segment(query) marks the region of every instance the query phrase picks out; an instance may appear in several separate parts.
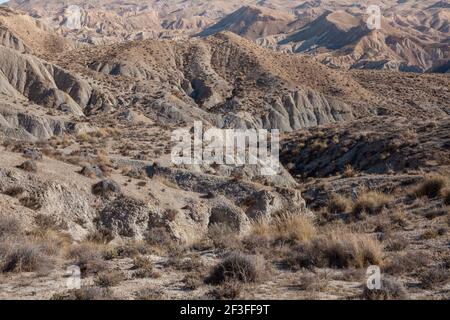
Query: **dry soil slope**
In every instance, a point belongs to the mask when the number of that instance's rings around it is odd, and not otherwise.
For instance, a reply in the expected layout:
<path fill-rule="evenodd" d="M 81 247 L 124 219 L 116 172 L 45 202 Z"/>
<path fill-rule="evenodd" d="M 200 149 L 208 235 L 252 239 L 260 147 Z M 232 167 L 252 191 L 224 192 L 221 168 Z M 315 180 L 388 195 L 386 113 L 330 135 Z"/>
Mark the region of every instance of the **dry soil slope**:
<path fill-rule="evenodd" d="M 0 44 L 22 52 L 31 53 L 41 56 L 49 55 L 50 54 L 54 55 L 63 51 L 73 48 L 74 44 L 55 33 L 53 29 L 38 20 L 36 20 L 22 12 L 16 11 L 0 5 Z"/>
<path fill-rule="evenodd" d="M 281 12 L 261 7 L 253 6 L 244 6 L 236 11 L 228 15 L 215 24 L 207 28 L 198 35 L 201 36 L 207 36 L 224 31 L 231 31 L 248 39 L 255 40 L 264 37 L 276 34 L 284 33 L 289 30 L 289 23 L 294 20 L 294 16 Z"/>
<path fill-rule="evenodd" d="M 176 96 L 179 105 L 184 104 L 208 113 L 217 119 L 216 125 L 223 126 L 280 128 L 287 131 L 321 123 L 326 123 L 369 114 L 371 108 L 379 98 L 352 79 L 349 74 L 328 68 L 308 57 L 287 55 L 262 48 L 250 41 L 229 32 L 203 38 L 195 38 L 184 41 L 168 41 L 150 40 L 84 49 L 68 53 L 58 63 L 68 68 L 79 68 L 80 65 L 90 67 L 86 72 L 101 74 L 109 79 L 120 79 L 119 83 L 124 87 L 131 87 L 133 92 L 146 93 L 147 97 L 166 99 L 170 96 Z M 177 101 L 171 101 L 172 106 L 177 106 Z M 129 99 L 127 92 L 123 98 Z"/>
<path fill-rule="evenodd" d="M 279 42 L 281 48 L 291 47 L 293 52 L 305 52 L 316 55 L 320 61 L 333 66 L 348 68 L 375 69 L 392 69 L 396 70 L 422 72 L 431 68 L 436 64 L 441 64 L 449 59 L 450 55 L 448 47 L 448 32 L 446 27 L 448 23 L 446 8 L 439 12 L 432 8 L 424 11 L 422 15 L 416 12 L 410 16 L 394 15 L 394 21 L 390 18 L 383 18 L 381 30 L 368 30 L 365 16 L 352 14 L 344 11 L 327 11 L 318 18 Z"/>

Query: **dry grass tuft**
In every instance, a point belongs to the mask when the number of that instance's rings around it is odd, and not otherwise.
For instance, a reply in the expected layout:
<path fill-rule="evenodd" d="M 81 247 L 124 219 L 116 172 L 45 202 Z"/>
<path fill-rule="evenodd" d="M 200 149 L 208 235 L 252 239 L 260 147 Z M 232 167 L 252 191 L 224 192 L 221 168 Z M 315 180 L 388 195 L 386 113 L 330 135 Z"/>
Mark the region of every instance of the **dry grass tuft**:
<path fill-rule="evenodd" d="M 94 281 L 94 282 L 97 286 L 105 288 L 114 287 L 120 284 L 126 278 L 123 272 L 119 271 L 107 271 L 109 272 L 104 272 L 100 273 Z"/>
<path fill-rule="evenodd" d="M 239 299 L 242 293 L 244 286 L 241 282 L 233 280 L 229 280 L 224 282 L 217 287 L 212 290 L 209 294 L 213 299 L 220 300 L 234 300 Z"/>
<path fill-rule="evenodd" d="M 420 273 L 420 277 L 421 286 L 426 289 L 432 289 L 444 285 L 450 281 L 450 271 L 444 268 L 445 267 L 438 266 L 440 267 L 435 267 L 424 272 Z"/>
<path fill-rule="evenodd" d="M 405 252 L 402 252 L 398 254 L 391 257 L 386 263 L 384 271 L 389 274 L 394 275 L 401 275 L 419 271 L 430 263 L 430 257 L 424 252 L 420 252 L 409 251 Z"/>
<path fill-rule="evenodd" d="M 221 284 L 227 281 L 239 281 L 243 283 L 249 283 L 258 282 L 266 271 L 265 263 L 262 257 L 247 255 L 237 252 L 232 253 L 221 262 L 213 268 L 210 274 L 206 280 L 206 283 L 213 284 Z"/>
<path fill-rule="evenodd" d="M 50 300 L 80 300 L 84 301 L 93 300 L 113 300 L 115 299 L 110 289 L 109 288 L 93 286 L 89 286 L 87 287 L 83 287 L 77 290 L 72 290 L 68 292 L 60 294 L 55 294 Z"/>
<path fill-rule="evenodd" d="M 260 238 L 272 241 L 274 240 L 279 241 L 304 242 L 309 240 L 316 236 L 317 230 L 310 218 L 300 214 L 284 213 L 272 219 L 262 219 L 256 222 L 252 226 L 252 234 Z"/>
<path fill-rule="evenodd" d="M 154 270 L 154 266 L 152 261 L 146 257 L 138 256 L 134 258 L 133 263 L 133 269 L 137 270 L 133 273 L 133 278 L 139 278 L 137 279 L 148 278 L 156 278 L 160 277 L 160 274 L 156 271 Z"/>
<path fill-rule="evenodd" d="M 375 239 L 367 235 L 354 233 L 344 229 L 337 229 L 315 239 L 296 248 L 294 254 L 285 260 L 286 264 L 293 269 L 309 268 L 316 267 L 328 267 L 341 269 L 356 268 L 363 268 L 369 265 L 382 265 L 383 261 L 383 252 L 380 243 Z"/>
<path fill-rule="evenodd" d="M 450 189 L 447 189 L 443 191 L 444 204 L 450 206 Z"/>
<path fill-rule="evenodd" d="M 72 264 L 79 266 L 81 271 L 83 275 L 96 274 L 105 270 L 106 268 L 106 264 L 103 257 L 104 248 L 96 244 L 92 243 L 81 243 L 83 244 L 76 245 L 72 247 L 68 250 L 67 257 L 72 260 Z"/>
<path fill-rule="evenodd" d="M 333 194 L 328 201 L 327 208 L 328 212 L 332 214 L 334 214 L 345 213 L 349 211 L 353 204 L 351 200 L 346 197 L 337 194 Z"/>
<path fill-rule="evenodd" d="M 45 249 L 41 244 L 29 241 L 22 242 L 17 239 L 11 239 L 0 243 L 0 271 L 4 273 L 13 272 L 46 272 L 51 269 L 52 261 L 50 257 L 46 254 Z"/>
<path fill-rule="evenodd" d="M 407 299 L 407 294 L 405 289 L 403 285 L 393 279 L 389 278 L 383 278 L 381 281 L 381 289 L 377 289 L 371 290 L 365 286 L 362 296 L 363 299 L 368 300 L 403 300 Z"/>
<path fill-rule="evenodd" d="M 448 179 L 446 177 L 438 175 L 432 175 L 427 177 L 426 177 L 424 181 L 418 186 L 414 192 L 414 195 L 419 198 L 422 197 L 434 198 L 438 197 L 441 193 L 441 192 L 445 187 L 448 183 Z"/>
<path fill-rule="evenodd" d="M 0 218 L 0 239 L 6 238 L 10 236 L 14 236 L 20 234 L 22 231 L 22 227 L 20 223 L 16 218 L 8 216 L 1 215 Z"/>
<path fill-rule="evenodd" d="M 352 213 L 354 216 L 359 217 L 365 213 L 370 215 L 374 215 L 379 214 L 385 209 L 392 200 L 391 196 L 379 192 L 372 191 L 359 195 L 353 206 Z"/>

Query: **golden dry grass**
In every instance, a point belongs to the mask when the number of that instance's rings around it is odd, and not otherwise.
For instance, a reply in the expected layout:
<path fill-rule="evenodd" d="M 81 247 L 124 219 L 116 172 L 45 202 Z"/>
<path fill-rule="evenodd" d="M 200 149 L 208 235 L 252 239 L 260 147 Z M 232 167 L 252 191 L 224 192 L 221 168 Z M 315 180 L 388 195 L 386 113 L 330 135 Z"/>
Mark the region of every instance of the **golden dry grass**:
<path fill-rule="evenodd" d="M 360 216 L 360 215 L 365 213 L 370 215 L 374 215 L 379 214 L 384 210 L 393 199 L 393 197 L 389 195 L 380 192 L 374 191 L 369 191 L 369 192 L 361 194 L 357 199 L 354 204 L 352 209 L 352 213 L 356 216 Z"/>
<path fill-rule="evenodd" d="M 301 214 L 284 213 L 272 219 L 261 219 L 253 224 L 251 233 L 257 236 L 268 240 L 287 239 L 302 242 L 312 239 L 317 233 L 317 231 L 311 219 Z"/>

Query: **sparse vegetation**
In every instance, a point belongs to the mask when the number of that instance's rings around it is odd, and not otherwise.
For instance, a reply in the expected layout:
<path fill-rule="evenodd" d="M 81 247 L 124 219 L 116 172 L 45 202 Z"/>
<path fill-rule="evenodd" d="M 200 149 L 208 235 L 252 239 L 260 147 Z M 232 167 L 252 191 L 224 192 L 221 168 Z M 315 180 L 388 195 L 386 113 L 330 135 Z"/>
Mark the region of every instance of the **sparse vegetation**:
<path fill-rule="evenodd" d="M 236 252 L 230 254 L 221 262 L 213 268 L 206 280 L 207 283 L 216 284 L 221 284 L 227 281 L 239 281 L 243 283 L 250 283 L 259 281 L 266 271 L 265 264 L 261 257 L 251 256 Z"/>
<path fill-rule="evenodd" d="M 433 175 L 433 176 L 426 177 L 422 183 L 418 186 L 414 192 L 414 194 L 418 197 L 423 197 L 425 196 L 429 198 L 435 198 L 439 196 L 446 185 L 447 185 L 448 179 L 445 177 L 437 175 Z"/>
<path fill-rule="evenodd" d="M 22 232 L 22 227 L 20 223 L 16 218 L 8 216 L 0 215 L 0 241 L 5 238 L 18 235 Z"/>
<path fill-rule="evenodd" d="M 10 239 L 12 240 L 5 241 L 0 244 L 0 269 L 2 273 L 13 272 L 45 272 L 51 269 L 51 259 L 44 251 L 40 244 L 27 241 L 26 242 L 22 242 L 16 239 Z"/>
<path fill-rule="evenodd" d="M 72 246 L 67 253 L 67 257 L 72 260 L 72 264 L 79 266 L 81 271 L 84 275 L 96 274 L 106 269 L 106 264 L 102 257 L 102 250 L 99 246 L 92 243 L 83 243 L 78 245 Z"/>
<path fill-rule="evenodd" d="M 350 209 L 352 205 L 352 201 L 349 199 L 343 196 L 337 194 L 333 194 L 328 201 L 328 205 L 327 206 L 328 212 L 332 214 L 347 213 Z"/>
<path fill-rule="evenodd" d="M 210 296 L 215 299 L 218 300 L 232 300 L 239 299 L 241 295 L 243 290 L 243 286 L 244 286 L 242 282 L 234 280 L 227 280 L 216 287 L 210 292 Z"/>
<path fill-rule="evenodd" d="M 401 28 L 380 30 L 382 36 L 372 41 L 358 41 L 361 57 L 369 57 L 369 64 L 352 61 L 352 44 L 337 52 L 316 47 L 321 59 L 260 48 L 260 44 L 278 47 L 279 34 L 290 33 L 293 6 L 276 6 L 266 11 L 269 0 L 241 9 L 225 19 L 245 18 L 245 31 L 236 23 L 238 36 L 228 32 L 192 39 L 187 34 L 212 23 L 200 13 L 212 9 L 211 17 L 224 15 L 229 8 L 187 1 L 170 1 L 163 11 L 142 10 L 131 3 L 124 8 L 121 0 L 100 9 L 90 5 L 93 19 L 110 20 L 112 10 L 138 10 L 139 16 L 122 15 L 123 25 L 103 21 L 96 35 L 60 28 L 68 13 L 59 2 L 42 11 L 43 0 L 27 1 L 20 9 L 44 15 L 40 18 L 59 28 L 56 35 L 50 26 L 36 28 L 33 17 L 0 7 L 0 25 L 7 37 L 0 49 L 0 240 L 0 298 L 95 300 L 118 299 L 352 299 L 448 299 L 449 273 L 448 240 L 450 221 L 449 77 L 440 73 L 448 66 L 432 63 L 429 48 L 441 48 L 443 32 L 430 32 L 443 23 L 429 17 L 439 9 L 431 3 L 415 4 L 410 1 L 386 1 L 387 8 L 404 10 L 413 15 L 418 9 L 427 27 L 417 25 L 417 19 L 403 19 Z M 263 175 L 264 160 L 254 165 L 210 164 L 176 165 L 170 155 L 179 146 L 172 136 L 182 128 L 197 161 L 197 126 L 191 127 L 194 120 L 204 122 L 203 134 L 212 127 L 280 129 L 280 171 L 274 176 Z M 309 24 L 335 25 L 339 28 L 312 28 L 317 31 L 331 30 L 331 36 L 314 38 L 334 42 L 342 31 L 360 29 L 358 7 L 348 10 L 337 1 L 321 1 L 317 8 L 303 8 L 321 16 Z M 382 287 L 379 291 L 365 288 L 367 266 L 378 265 L 382 271 Z M 148 26 L 161 24 L 167 14 L 183 20 L 165 23 L 163 32 L 149 32 L 156 39 L 140 40 Z M 66 292 L 65 282 L 77 275 L 80 266 L 83 288 Z M 408 39 L 407 25 L 413 23 L 415 47 L 405 49 L 398 39 Z M 383 54 L 386 39 L 399 46 L 399 57 Z M 422 53 L 420 61 L 403 64 L 414 48 Z M 352 70 L 356 68 L 399 68 L 416 72 Z M 93 43 L 80 46 L 64 39 L 66 35 Z M 203 151 L 215 144 L 204 138 Z M 282 51 L 290 51 L 288 37 Z M 385 16 L 394 27 L 400 23 Z M 368 32 L 352 32 L 365 38 Z M 396 29 L 398 37 L 387 34 Z M 334 55 L 346 54 L 344 61 Z M 334 64 L 332 69 L 321 64 Z"/>
<path fill-rule="evenodd" d="M 395 280 L 391 278 L 382 278 L 381 289 L 374 289 L 372 290 L 366 287 L 365 285 L 363 295 L 362 293 L 362 298 L 368 300 L 404 300 L 408 298 L 406 291 L 402 284 Z"/>
<path fill-rule="evenodd" d="M 430 263 L 428 255 L 424 252 L 405 251 L 393 256 L 386 262 L 385 269 L 386 272 L 392 275 L 401 275 L 416 271 L 416 272 L 422 269 Z"/>
<path fill-rule="evenodd" d="M 118 271 L 106 271 L 108 272 L 103 272 L 98 275 L 94 281 L 97 286 L 107 288 L 116 286 L 125 280 L 125 276 L 122 272 Z"/>
<path fill-rule="evenodd" d="M 374 215 L 379 214 L 383 211 L 392 200 L 392 197 L 375 191 L 372 191 L 359 195 L 353 206 L 352 210 L 352 214 L 356 217 L 360 217 L 361 215 L 365 213 L 370 215 Z"/>
<path fill-rule="evenodd" d="M 444 204 L 450 206 L 450 190 L 448 189 L 443 192 Z"/>
<path fill-rule="evenodd" d="M 420 273 L 420 281 L 423 288 L 427 289 L 431 289 L 444 285 L 450 281 L 450 271 L 442 267 L 436 267 L 429 269 L 424 272 Z"/>
<path fill-rule="evenodd" d="M 316 237 L 311 241 L 301 245 L 294 249 L 294 251 L 285 261 L 288 267 L 295 269 L 318 267 L 347 268 L 362 268 L 371 265 L 383 265 L 382 248 L 378 241 L 369 236 L 353 233 L 346 230 L 332 231 L 325 235 Z"/>
<path fill-rule="evenodd" d="M 316 228 L 312 222 L 311 219 L 301 214 L 283 213 L 271 219 L 262 219 L 254 223 L 252 227 L 252 234 L 270 241 L 280 241 L 303 242 L 310 240 L 315 236 L 317 232 Z"/>
<path fill-rule="evenodd" d="M 80 289 L 68 291 L 68 292 L 60 294 L 55 294 L 52 298 L 52 300 L 113 300 L 114 296 L 109 288 L 93 286 L 87 286 Z"/>

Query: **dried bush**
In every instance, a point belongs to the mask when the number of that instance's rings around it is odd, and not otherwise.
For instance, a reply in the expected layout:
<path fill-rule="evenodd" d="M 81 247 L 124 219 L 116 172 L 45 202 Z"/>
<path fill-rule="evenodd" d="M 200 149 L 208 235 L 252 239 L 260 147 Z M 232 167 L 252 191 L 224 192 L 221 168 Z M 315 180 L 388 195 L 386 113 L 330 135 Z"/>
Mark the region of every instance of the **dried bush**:
<path fill-rule="evenodd" d="M 390 258 L 386 263 L 384 271 L 392 275 L 400 275 L 410 273 L 414 271 L 418 271 L 430 263 L 430 259 L 428 255 L 424 252 L 417 252 L 409 251 L 405 253 L 400 253 Z"/>
<path fill-rule="evenodd" d="M 111 287 L 117 286 L 119 284 L 126 278 L 123 272 L 119 271 L 106 271 L 108 272 L 103 272 L 98 275 L 94 282 L 97 286 L 106 288 Z"/>
<path fill-rule="evenodd" d="M 334 214 L 345 213 L 349 211 L 352 205 L 352 201 L 346 197 L 337 194 L 333 194 L 328 201 L 327 205 L 327 209 L 329 213 Z"/>
<path fill-rule="evenodd" d="M 285 213 L 271 219 L 262 219 L 254 223 L 253 222 L 251 234 L 255 236 L 271 241 L 276 240 L 296 242 L 304 242 L 309 240 L 316 236 L 317 232 L 316 228 L 311 220 L 307 217 L 301 214 Z"/>
<path fill-rule="evenodd" d="M 162 289 L 150 288 L 145 288 L 147 289 L 140 290 L 136 295 L 136 300 L 148 301 L 159 300 L 165 300 L 167 297 L 163 290 Z"/>
<path fill-rule="evenodd" d="M 17 239 L 10 239 L 0 244 L 0 271 L 4 273 L 11 272 L 45 272 L 51 269 L 52 261 L 50 257 L 46 255 L 41 245 L 30 241 L 25 242 L 21 242 Z"/>
<path fill-rule="evenodd" d="M 14 236 L 20 234 L 22 231 L 22 227 L 20 223 L 16 218 L 8 216 L 2 215 L 0 215 L 0 239 L 5 238 L 10 236 Z"/>
<path fill-rule="evenodd" d="M 426 272 L 421 272 L 419 277 L 421 284 L 422 287 L 426 289 L 432 289 L 444 285 L 450 281 L 450 271 L 446 269 L 442 266 L 438 266 L 425 271 Z"/>
<path fill-rule="evenodd" d="M 67 292 L 63 293 L 55 294 L 50 300 L 80 300 L 84 301 L 93 300 L 113 300 L 115 299 L 110 289 L 109 288 L 93 286 L 89 286 L 87 287 L 83 287 L 79 289 L 75 290 L 71 290 Z"/>
<path fill-rule="evenodd" d="M 232 300 L 239 299 L 241 295 L 243 288 L 243 283 L 233 280 L 229 280 L 224 282 L 217 287 L 212 290 L 209 294 L 213 299 L 220 300 Z"/>
<path fill-rule="evenodd" d="M 444 204 L 446 205 L 450 205 L 450 190 L 448 189 L 443 192 Z"/>
<path fill-rule="evenodd" d="M 373 215 L 380 214 L 387 206 L 392 200 L 393 198 L 383 193 L 372 191 L 359 195 L 353 206 L 352 213 L 355 217 L 360 217 L 364 213 L 368 213 L 366 214 Z"/>
<path fill-rule="evenodd" d="M 341 269 L 356 268 L 362 268 L 371 265 L 381 265 L 383 261 L 382 256 L 382 249 L 380 243 L 375 239 L 366 235 L 353 233 L 345 230 L 335 230 L 325 235 L 317 237 L 310 242 L 301 245 L 294 249 L 294 253 L 284 260 L 288 267 L 295 269 L 318 267 L 328 267 Z"/>
<path fill-rule="evenodd" d="M 69 259 L 72 259 L 72 264 L 79 266 L 81 271 L 85 275 L 96 274 L 106 269 L 106 262 L 102 259 L 103 255 L 102 249 L 94 244 L 86 243 L 81 244 L 77 245 L 70 248 L 67 255 Z"/>
<path fill-rule="evenodd" d="M 258 282 L 265 271 L 265 265 L 264 260 L 260 257 L 247 255 L 237 252 L 235 252 L 230 254 L 221 262 L 213 268 L 206 280 L 206 283 L 213 284 L 220 284 L 226 281 L 234 280 L 245 283 Z"/>
<path fill-rule="evenodd" d="M 381 289 L 375 289 L 371 290 L 365 286 L 363 291 L 362 298 L 366 300 L 403 300 L 407 299 L 407 294 L 405 289 L 402 284 L 390 278 L 383 278 L 381 281 Z"/>
<path fill-rule="evenodd" d="M 442 190 L 443 190 L 447 183 L 448 179 L 445 177 L 437 175 L 433 175 L 425 178 L 423 182 L 418 186 L 414 192 L 415 196 L 418 197 L 423 197 L 425 196 L 429 198 L 435 198 L 439 196 Z"/>

